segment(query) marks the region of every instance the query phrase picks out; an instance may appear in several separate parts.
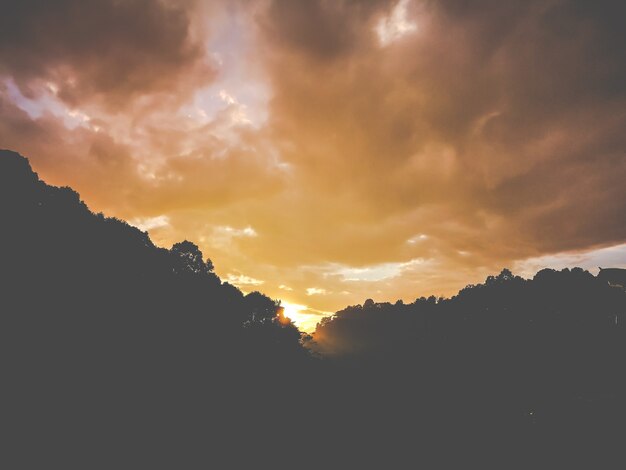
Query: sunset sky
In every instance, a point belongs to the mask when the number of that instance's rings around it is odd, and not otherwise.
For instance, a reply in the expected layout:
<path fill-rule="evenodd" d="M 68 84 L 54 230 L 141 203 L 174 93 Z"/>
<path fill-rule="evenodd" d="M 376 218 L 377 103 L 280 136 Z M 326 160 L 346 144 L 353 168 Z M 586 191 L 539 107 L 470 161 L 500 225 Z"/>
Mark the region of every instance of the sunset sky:
<path fill-rule="evenodd" d="M 268 0 L 228 1 L 0 0 L 0 146 L 22 153 L 46 182 L 76 188 L 92 210 L 119 217 L 142 229 L 161 247 L 189 238 L 213 261 L 220 277 L 246 291 L 258 290 L 287 303 L 287 311 L 301 328 L 311 330 L 322 315 L 369 298 L 379 301 L 412 300 L 423 295 L 449 295 L 506 267 L 526 277 L 543 267 L 626 266 L 626 3 L 600 0 L 431 0 Z"/>

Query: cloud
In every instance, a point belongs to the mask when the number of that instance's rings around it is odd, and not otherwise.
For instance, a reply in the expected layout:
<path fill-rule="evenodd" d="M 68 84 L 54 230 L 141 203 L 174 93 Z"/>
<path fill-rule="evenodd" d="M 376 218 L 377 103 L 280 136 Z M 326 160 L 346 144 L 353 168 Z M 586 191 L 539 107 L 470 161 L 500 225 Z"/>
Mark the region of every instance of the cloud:
<path fill-rule="evenodd" d="M 414 33 L 417 29 L 417 24 L 411 21 L 407 16 L 407 9 L 411 0 L 399 0 L 389 15 L 379 19 L 375 29 L 381 46 L 386 46 L 408 34 Z"/>
<path fill-rule="evenodd" d="M 204 51 L 202 45 L 191 37 L 189 12 L 182 7 L 183 3 L 165 2 L 154 2 L 147 0 L 119 1 L 97 0 L 87 3 L 77 0 L 60 0 L 53 3 L 35 0 L 17 2 L 6 0 L 1 3 L 3 14 L 0 22 L 0 72 L 14 77 L 25 92 L 36 93 L 35 89 L 40 82 L 47 82 L 65 102 L 73 106 L 85 100 L 98 100 L 101 104 L 110 108 L 123 108 L 139 98 L 148 94 L 176 89 L 180 91 L 179 83 L 185 81 L 192 69 L 199 67 L 210 76 L 211 68 L 203 64 Z"/>
<path fill-rule="evenodd" d="M 224 235 L 230 237 L 255 237 L 259 234 L 250 226 L 240 229 L 235 228 L 228 226 L 219 226 L 214 228 L 217 234 Z"/>
<path fill-rule="evenodd" d="M 272 49 L 281 49 L 290 54 L 295 61 L 301 58 L 318 61 L 334 60 L 352 52 L 360 46 L 359 41 L 362 37 L 362 29 L 367 27 L 374 12 L 384 10 L 385 5 L 392 2 L 373 0 L 348 0 L 333 2 L 318 0 L 303 2 L 294 2 L 290 0 L 272 0 L 264 13 L 258 16 L 264 34 L 270 41 Z"/>
<path fill-rule="evenodd" d="M 374 282 L 394 278 L 401 275 L 406 271 L 417 265 L 425 263 L 425 259 L 413 259 L 405 262 L 389 263 L 385 263 L 377 265 L 361 267 L 357 268 L 344 266 L 336 268 L 331 273 L 340 275 L 346 281 L 356 281 L 361 282 L 365 281 Z"/>
<path fill-rule="evenodd" d="M 616 46 L 624 35 L 612 17 L 624 8 L 604 1 L 593 7 L 574 2 L 480 2 L 471 8 L 447 1 L 422 3 L 411 15 L 420 26 L 419 34 L 408 34 L 392 48 L 380 49 L 372 40 L 377 22 L 390 21 L 391 4 L 363 7 L 342 1 L 339 16 L 324 2 L 311 2 L 323 25 L 331 25 L 341 17 L 350 41 L 330 33 L 324 43 L 324 53 L 309 50 L 317 40 L 291 30 L 287 19 L 271 8 L 265 20 L 272 22 L 269 44 L 275 44 L 280 33 L 282 54 L 267 53 L 274 87 L 270 124 L 285 160 L 292 165 L 302 194 L 298 210 L 289 213 L 290 223 L 315 237 L 316 255 L 349 264 L 403 261 L 414 255 L 427 257 L 435 247 L 439 256 L 455 258 L 454 253 L 471 253 L 470 262 L 495 265 L 542 253 L 581 249 L 591 245 L 619 243 L 626 235 L 624 189 L 617 181 L 626 175 L 623 134 L 626 66 Z M 400 245 L 418 231 L 430 234 L 429 243 L 413 243 L 411 249 Z M 307 223 L 314 213 L 315 223 Z"/>
<path fill-rule="evenodd" d="M 449 294 L 503 268 L 551 263 L 556 259 L 622 245 L 626 240 L 626 159 L 626 115 L 624 6 L 620 2 L 560 0 L 501 1 L 342 0 L 219 2 L 137 1 L 49 1 L 0 2 L 5 13 L 0 19 L 0 146 L 17 150 L 30 158 L 36 171 L 53 184 L 74 186 L 93 209 L 147 226 L 168 219 L 151 236 L 162 246 L 190 238 L 213 260 L 218 274 L 238 282 L 262 279 L 267 294 L 321 311 L 331 311 L 375 295 L 378 300 L 413 299 L 418 295 Z M 307 289 L 324 290 L 309 296 Z"/>
<path fill-rule="evenodd" d="M 307 296 L 320 295 L 324 295 L 327 293 L 326 289 L 315 287 L 310 287 L 306 289 L 306 294 Z"/>
<path fill-rule="evenodd" d="M 164 215 L 158 215 L 160 216 L 145 218 L 138 218 L 130 220 L 129 223 L 143 231 L 148 231 L 160 228 L 167 227 L 170 225 L 170 220 L 168 216 Z"/>
<path fill-rule="evenodd" d="M 252 286 L 260 286 L 265 282 L 242 274 L 228 274 L 226 280 L 230 283 L 236 286 L 244 288 Z"/>
<path fill-rule="evenodd" d="M 425 240 L 429 238 L 428 237 L 426 234 L 420 234 L 413 236 L 405 241 L 410 244 L 415 244 Z"/>

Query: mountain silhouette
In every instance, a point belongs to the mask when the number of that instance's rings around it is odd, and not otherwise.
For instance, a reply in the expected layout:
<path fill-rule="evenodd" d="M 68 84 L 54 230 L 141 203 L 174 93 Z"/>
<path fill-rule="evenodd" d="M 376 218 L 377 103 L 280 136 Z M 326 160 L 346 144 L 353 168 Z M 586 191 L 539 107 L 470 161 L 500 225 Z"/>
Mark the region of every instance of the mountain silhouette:
<path fill-rule="evenodd" d="M 506 270 L 480 284 L 467 286 L 451 299 L 421 297 L 411 304 L 367 302 L 347 308 L 320 322 L 311 341 L 283 316 L 280 303 L 256 291 L 246 295 L 214 274 L 213 265 L 193 243 L 185 240 L 166 249 L 155 246 L 146 233 L 122 221 L 91 212 L 74 190 L 50 186 L 39 180 L 26 159 L 14 152 L 0 150 L 0 333 L 4 446 L 18 456 L 20 464 L 10 468 L 38 468 L 44 465 L 83 468 L 147 468 L 245 467 L 271 463 L 282 468 L 304 465 L 393 468 L 432 463 L 455 468 L 473 461 L 466 452 L 496 460 L 500 468 L 520 465 L 540 468 L 549 461 L 537 460 L 536 449 L 567 449 L 552 466 L 579 459 L 577 451 L 599 441 L 604 450 L 593 454 L 595 466 L 619 449 L 625 414 L 626 298 L 623 269 L 602 269 L 597 277 L 581 269 L 543 270 L 527 281 Z"/>

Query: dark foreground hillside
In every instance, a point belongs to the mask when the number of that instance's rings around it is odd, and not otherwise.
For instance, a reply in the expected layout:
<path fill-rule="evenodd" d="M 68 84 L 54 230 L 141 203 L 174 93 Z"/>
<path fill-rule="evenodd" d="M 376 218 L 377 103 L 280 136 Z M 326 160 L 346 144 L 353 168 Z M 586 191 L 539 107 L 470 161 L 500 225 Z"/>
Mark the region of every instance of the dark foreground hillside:
<path fill-rule="evenodd" d="M 536 428 L 547 426 L 562 432 L 590 430 L 605 431 L 612 427 L 617 433 L 626 422 L 622 421 L 625 395 L 626 335 L 626 283 L 618 284 L 607 279 L 620 279 L 626 270 L 602 270 L 598 278 L 579 268 L 557 271 L 546 269 L 539 272 L 530 280 L 525 280 L 504 269 L 498 276 L 489 276 L 484 284 L 466 287 L 451 299 L 419 297 L 414 303 L 378 303 L 368 300 L 362 305 L 349 307 L 322 321 L 315 332 L 315 349 L 339 363 L 401 378 L 410 370 L 411 385 L 430 388 L 441 398 L 448 394 L 454 402 L 457 392 L 463 389 L 460 414 L 466 411 L 467 402 L 490 409 L 499 408 L 503 416 L 512 412 L 511 419 L 523 417 Z"/>
<path fill-rule="evenodd" d="M 455 468 L 494 465 L 500 468 L 559 468 L 567 463 L 584 463 L 581 453 L 587 453 L 593 468 L 605 468 L 619 460 L 625 430 L 626 294 L 617 282 L 624 272 L 608 272 L 596 277 L 583 270 L 543 271 L 526 281 L 506 271 L 478 286 L 469 286 L 451 299 L 422 298 L 411 304 L 366 304 L 348 308 L 321 323 L 307 349 L 297 329 L 282 316 L 276 302 L 257 292 L 247 295 L 220 281 L 195 245 L 184 241 L 167 250 L 154 246 L 147 235 L 121 221 L 91 213 L 72 189 L 51 187 L 38 180 L 25 158 L 4 150 L 0 154 L 0 346 L 3 459 L 12 456 L 10 468 L 225 468 L 317 466 L 323 468 Z"/>
<path fill-rule="evenodd" d="M 205 445 L 210 436 L 214 443 L 254 442 L 272 423 L 265 423 L 276 405 L 294 406 L 295 388 L 312 358 L 300 343 L 300 332 L 282 316 L 276 302 L 257 292 L 244 296 L 237 288 L 221 282 L 194 243 L 180 242 L 168 250 L 155 247 L 145 233 L 121 221 L 90 212 L 72 189 L 47 186 L 34 174 L 25 158 L 4 150 L 0 154 L 0 290 L 0 335 L 4 405 L 15 421 L 6 430 L 16 442 L 24 446 L 22 457 L 46 460 L 63 453 L 89 468 L 106 454 L 122 450 L 148 457 L 161 446 L 193 445 L 195 439 Z M 279 389 L 289 395 L 278 397 Z"/>

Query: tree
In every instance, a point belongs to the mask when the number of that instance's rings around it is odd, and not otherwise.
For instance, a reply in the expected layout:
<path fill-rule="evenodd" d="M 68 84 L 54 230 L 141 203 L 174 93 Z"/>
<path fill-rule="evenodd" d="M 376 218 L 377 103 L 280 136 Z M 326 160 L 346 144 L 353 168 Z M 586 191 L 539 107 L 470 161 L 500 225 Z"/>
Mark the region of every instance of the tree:
<path fill-rule="evenodd" d="M 194 274 L 207 275 L 212 272 L 214 268 L 212 261 L 208 259 L 204 261 L 202 252 L 196 244 L 186 240 L 172 245 L 171 253 L 177 258 L 178 262 L 175 268 L 175 274 Z"/>
<path fill-rule="evenodd" d="M 279 304 L 258 291 L 247 294 L 244 299 L 247 309 L 248 315 L 249 313 L 248 321 L 254 323 L 270 323 L 277 317 L 279 309 Z"/>

